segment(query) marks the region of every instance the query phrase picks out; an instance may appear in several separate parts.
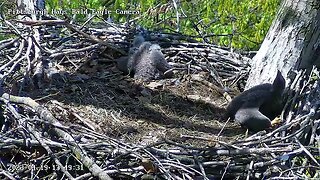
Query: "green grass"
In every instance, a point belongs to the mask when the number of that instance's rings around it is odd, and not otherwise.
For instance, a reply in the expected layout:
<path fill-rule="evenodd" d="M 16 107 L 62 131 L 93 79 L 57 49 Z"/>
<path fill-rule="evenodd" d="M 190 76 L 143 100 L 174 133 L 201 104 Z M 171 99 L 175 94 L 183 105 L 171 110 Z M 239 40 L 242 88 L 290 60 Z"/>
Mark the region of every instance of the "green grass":
<path fill-rule="evenodd" d="M 280 0 L 189 0 L 181 1 L 177 10 L 173 6 L 172 1 L 158 0 L 69 0 L 46 0 L 46 7 L 49 12 L 53 9 L 62 9 L 70 13 L 72 9 L 93 9 L 100 10 L 105 8 L 114 12 L 118 9 L 123 10 L 139 10 L 141 14 L 135 15 L 124 15 L 111 12 L 110 16 L 115 22 L 123 23 L 127 21 L 127 17 L 131 19 L 140 16 L 137 23 L 148 29 L 155 30 L 160 30 L 166 32 L 175 32 L 178 28 L 180 33 L 194 36 L 201 42 L 205 36 L 206 42 L 239 49 L 248 50 L 257 50 L 262 42 L 273 20 L 279 6 Z M 86 15 L 78 14 L 77 21 L 85 20 Z M 176 11 L 180 14 L 179 22 L 177 26 Z M 108 15 L 103 16 L 108 18 Z"/>

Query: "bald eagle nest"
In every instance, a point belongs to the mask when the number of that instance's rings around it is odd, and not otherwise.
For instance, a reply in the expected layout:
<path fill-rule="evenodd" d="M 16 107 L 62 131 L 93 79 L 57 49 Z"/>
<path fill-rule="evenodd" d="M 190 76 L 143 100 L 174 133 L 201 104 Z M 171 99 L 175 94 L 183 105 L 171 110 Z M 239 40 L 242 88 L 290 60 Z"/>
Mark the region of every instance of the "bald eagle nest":
<path fill-rule="evenodd" d="M 20 21 L 24 26 L 17 26 L 7 22 L 4 26 L 8 35 L 0 44 L 1 106 L 1 178 L 74 178 L 126 179 L 141 178 L 173 179 L 268 178 L 294 178 L 319 177 L 319 99 L 320 83 L 318 69 L 313 69 L 311 73 L 302 70 L 295 73 L 295 79 L 291 80 L 285 95 L 286 104 L 281 115 L 282 122 L 280 126 L 267 132 L 263 131 L 245 137 L 245 133 L 239 126 L 222 118 L 227 101 L 221 95 L 241 86 L 248 74 L 250 59 L 221 47 L 197 42 L 176 34 L 163 34 L 147 30 L 147 41 L 159 44 L 166 59 L 173 68 L 174 77 L 167 79 L 160 79 L 149 82 L 138 82 L 116 69 L 116 60 L 128 54 L 135 31 L 116 24 L 85 28 L 59 20 L 52 21 Z"/>

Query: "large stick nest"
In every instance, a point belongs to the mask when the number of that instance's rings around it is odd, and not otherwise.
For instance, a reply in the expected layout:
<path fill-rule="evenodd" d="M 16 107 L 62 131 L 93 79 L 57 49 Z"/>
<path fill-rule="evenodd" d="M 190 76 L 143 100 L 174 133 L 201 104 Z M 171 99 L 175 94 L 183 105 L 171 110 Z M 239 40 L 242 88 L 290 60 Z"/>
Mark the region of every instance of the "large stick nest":
<path fill-rule="evenodd" d="M 88 28 L 69 24 L 63 21 L 20 21 L 20 25 L 5 20 L 2 28 L 9 37 L 0 43 L 1 55 L 0 59 L 2 116 L 1 151 L 1 178 L 19 179 L 58 178 L 66 178 L 88 179 L 96 176 L 101 179 L 140 178 L 178 179 L 259 178 L 269 177 L 278 178 L 288 178 L 319 177 L 319 140 L 318 136 L 319 114 L 319 74 L 316 68 L 308 75 L 305 70 L 297 72 L 295 79 L 290 82 L 286 96 L 287 102 L 281 117 L 283 121 L 281 126 L 269 132 L 260 132 L 245 138 L 245 131 L 237 125 L 222 118 L 226 101 L 222 95 L 231 90 L 241 89 L 248 73 L 250 59 L 218 46 L 200 43 L 180 35 L 151 32 L 147 40 L 160 44 L 167 60 L 174 68 L 175 78 L 158 80 L 148 83 L 136 83 L 129 77 L 119 72 L 115 67 L 116 59 L 126 54 L 132 40 L 134 32 L 116 24 L 105 24 Z"/>

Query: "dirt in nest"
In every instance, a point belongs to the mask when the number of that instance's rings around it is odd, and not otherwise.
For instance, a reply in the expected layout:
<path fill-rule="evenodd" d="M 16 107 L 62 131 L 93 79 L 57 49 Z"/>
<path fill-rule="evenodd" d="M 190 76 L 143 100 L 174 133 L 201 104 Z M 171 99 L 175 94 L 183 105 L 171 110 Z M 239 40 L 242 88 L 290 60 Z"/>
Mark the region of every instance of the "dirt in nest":
<path fill-rule="evenodd" d="M 242 138 L 245 132 L 240 126 L 232 122 L 224 123 L 227 121 L 223 118 L 227 101 L 218 93 L 206 86 L 199 83 L 195 83 L 190 80 L 190 75 L 184 75 L 180 74 L 171 79 L 153 81 L 150 83 L 137 83 L 132 78 L 125 75 L 116 70 L 112 64 L 102 70 L 87 74 L 76 72 L 71 75 L 63 86 L 59 88 L 53 87 L 33 92 L 32 97 L 40 103 L 45 105 L 55 116 L 60 121 L 67 125 L 71 125 L 78 124 L 90 128 L 107 135 L 128 142 L 144 145 L 155 142 L 164 138 L 187 144 L 196 145 L 210 145 L 210 139 L 214 139 L 220 132 L 219 139 L 225 141 L 231 141 L 238 138 Z M 188 97 L 198 97 L 212 103 L 205 103 L 205 101 L 198 101 Z M 197 138 L 204 138 L 208 140 L 200 140 Z M 63 109 L 67 110 L 67 114 Z"/>

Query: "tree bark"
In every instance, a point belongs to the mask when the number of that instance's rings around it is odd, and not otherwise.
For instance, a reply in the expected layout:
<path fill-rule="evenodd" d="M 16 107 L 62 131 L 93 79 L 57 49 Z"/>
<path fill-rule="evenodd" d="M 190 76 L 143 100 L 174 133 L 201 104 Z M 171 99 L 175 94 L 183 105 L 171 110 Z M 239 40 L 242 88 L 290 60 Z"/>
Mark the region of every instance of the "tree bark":
<path fill-rule="evenodd" d="M 281 71 L 286 80 L 288 85 L 288 77 L 292 78 L 291 72 L 302 69 L 311 69 L 313 65 L 320 66 L 320 2 L 317 0 L 283 0 L 276 17 L 265 38 L 257 54 L 252 60 L 252 68 L 246 85 L 246 89 L 258 84 L 265 82 L 272 82 L 277 73 L 277 69 Z"/>

